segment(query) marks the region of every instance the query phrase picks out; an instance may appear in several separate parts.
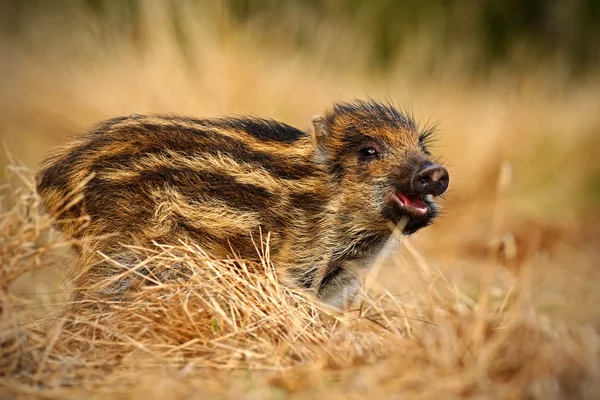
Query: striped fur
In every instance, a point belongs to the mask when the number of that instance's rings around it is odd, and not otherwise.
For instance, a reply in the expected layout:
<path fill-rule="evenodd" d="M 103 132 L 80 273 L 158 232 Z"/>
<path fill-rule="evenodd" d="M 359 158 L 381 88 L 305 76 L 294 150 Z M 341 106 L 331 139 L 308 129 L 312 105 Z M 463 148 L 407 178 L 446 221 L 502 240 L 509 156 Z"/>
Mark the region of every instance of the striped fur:
<path fill-rule="evenodd" d="M 336 104 L 322 116 L 313 117 L 311 129 L 305 132 L 276 121 L 251 117 L 200 119 L 170 115 L 134 115 L 105 121 L 58 151 L 45 162 L 35 178 L 43 205 L 57 220 L 56 226 L 68 235 L 81 239 L 81 268 L 77 271 L 76 287 L 87 288 L 103 279 L 124 272 L 113 265 L 99 260 L 97 251 L 129 264 L 136 260 L 121 244 L 150 246 L 154 243 L 175 244 L 182 240 L 195 243 L 215 257 L 257 258 L 255 244 L 260 235 L 270 234 L 270 256 L 283 282 L 288 285 L 313 290 L 323 301 L 341 307 L 345 293 L 351 296 L 357 290 L 356 269 L 364 269 L 390 236 L 390 224 L 405 223 L 404 232 L 411 233 L 430 223 L 438 211 L 431 200 L 429 215 L 420 217 L 408 214 L 389 201 L 390 194 L 399 189 L 410 191 L 410 178 L 419 167 L 430 162 L 426 143 L 432 131 L 419 129 L 412 118 L 402 113 L 389 104 L 369 100 Z M 98 294 L 118 298 L 130 289 L 131 282 L 116 281 L 112 286 L 92 293 L 91 289 L 75 291 L 75 299 Z M 380 156 L 372 161 L 361 158 L 361 149 L 372 144 L 381 150 Z"/>

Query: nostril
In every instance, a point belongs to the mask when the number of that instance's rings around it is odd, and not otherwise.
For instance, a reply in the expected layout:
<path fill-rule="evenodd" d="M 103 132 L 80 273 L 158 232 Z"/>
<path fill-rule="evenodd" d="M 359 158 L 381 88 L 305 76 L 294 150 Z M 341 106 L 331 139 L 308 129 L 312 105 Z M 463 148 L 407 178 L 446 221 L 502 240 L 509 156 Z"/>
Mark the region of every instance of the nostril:
<path fill-rule="evenodd" d="M 440 165 L 428 165 L 416 174 L 413 179 L 413 187 L 416 193 L 421 194 L 425 194 L 442 195 L 446 190 L 449 183 L 449 176 L 447 170 Z"/>

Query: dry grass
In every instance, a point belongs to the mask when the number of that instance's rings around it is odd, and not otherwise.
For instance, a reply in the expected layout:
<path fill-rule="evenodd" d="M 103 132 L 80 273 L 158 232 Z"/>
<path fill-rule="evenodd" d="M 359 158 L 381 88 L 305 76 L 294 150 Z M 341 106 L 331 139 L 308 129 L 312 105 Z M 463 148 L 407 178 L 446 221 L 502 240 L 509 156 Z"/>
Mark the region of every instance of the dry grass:
<path fill-rule="evenodd" d="M 201 116 L 237 112 L 276 117 L 299 127 L 332 101 L 368 95 L 389 98 L 439 122 L 441 133 L 435 152 L 444 156 L 452 176 L 452 189 L 444 201 L 445 215 L 436 225 L 404 241 L 377 264 L 358 309 L 336 316 L 277 284 L 264 250 L 262 263 L 217 261 L 196 247 L 139 249 L 155 267 L 186 272 L 172 282 L 151 282 L 133 299 L 103 306 L 99 312 L 81 306 L 76 313 L 63 311 L 69 288 L 62 285 L 70 242 L 49 233 L 50 220 L 39 214 L 28 171 L 14 160 L 3 159 L 10 167 L 0 212 L 0 398 L 184 398 L 195 397 L 258 398 L 480 398 L 591 399 L 600 397 L 600 273 L 597 268 L 600 258 L 600 160 L 595 153 L 600 143 L 600 83 L 593 79 L 575 86 L 553 71 L 530 75 L 501 70 L 488 82 L 475 84 L 455 65 L 439 66 L 437 74 L 426 79 L 417 72 L 419 54 L 399 55 L 395 66 L 386 74 L 369 71 L 362 57 L 366 50 L 350 30 L 334 24 L 314 26 L 323 46 L 301 56 L 285 48 L 283 37 L 266 46 L 255 33 L 260 24 L 236 28 L 218 6 L 202 15 L 181 12 L 181 28 L 188 32 L 187 52 L 181 52 L 164 7 L 146 1 L 136 36 L 109 34 L 74 8 L 67 25 L 37 16 L 18 44 L 0 39 L 0 138 L 27 166 L 34 167 L 52 146 L 99 120 L 122 113 L 175 112 Z M 332 45 L 336 48 L 333 67 L 327 54 Z M 428 51 L 422 42 L 413 50 Z"/>
<path fill-rule="evenodd" d="M 133 398 L 145 396 L 180 398 L 198 394 L 239 398 L 325 395 L 340 398 L 402 394 L 406 398 L 461 397 L 593 398 L 600 394 L 599 377 L 600 336 L 592 326 L 558 324 L 537 312 L 523 287 L 527 277 L 480 291 L 475 299 L 460 290 L 429 265 L 411 244 L 406 245 L 414 268 L 405 281 L 408 289 L 401 299 L 380 288 L 364 294 L 358 309 L 335 315 L 278 284 L 263 246 L 263 263 L 215 261 L 195 246 L 163 247 L 149 252 L 142 265 L 152 265 L 154 270 L 175 268 L 179 275 L 171 281 L 160 282 L 150 275 L 142 292 L 127 301 L 104 303 L 99 310 L 81 306 L 72 311 L 52 311 L 52 297 L 61 304 L 61 292 L 41 299 L 16 294 L 13 288 L 36 269 L 61 267 L 61 250 L 68 244 L 57 237 L 48 239 L 49 221 L 37 213 L 35 196 L 26 191 L 18 193 L 17 204 L 3 213 L 0 224 L 4 233 L 1 252 L 2 270 L 0 345 L 3 355 L 0 367 L 0 385 L 9 397 L 39 396 L 45 398 L 116 397 Z"/>

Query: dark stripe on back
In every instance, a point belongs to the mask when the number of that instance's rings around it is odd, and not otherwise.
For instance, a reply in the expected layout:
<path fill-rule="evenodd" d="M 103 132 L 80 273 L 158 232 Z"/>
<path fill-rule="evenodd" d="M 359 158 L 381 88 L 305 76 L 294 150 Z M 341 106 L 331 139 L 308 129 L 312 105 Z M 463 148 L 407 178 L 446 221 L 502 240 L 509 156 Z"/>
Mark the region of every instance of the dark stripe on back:
<path fill-rule="evenodd" d="M 268 119 L 244 117 L 232 117 L 230 118 L 222 118 L 207 121 L 210 126 L 220 127 L 245 132 L 259 139 L 266 141 L 272 141 L 286 143 L 292 143 L 307 135 L 307 133 L 286 124 L 274 120 Z"/>
<path fill-rule="evenodd" d="M 94 135 L 94 137 L 68 152 L 58 159 L 53 162 L 46 168 L 41 171 L 37 176 L 37 183 L 38 191 L 42 191 L 46 188 L 53 188 L 64 191 L 70 191 L 69 184 L 69 176 L 71 175 L 76 163 L 82 159 L 87 153 L 91 153 L 102 150 L 106 146 L 113 142 L 113 138 L 107 135 L 101 136 L 116 125 L 131 118 L 130 116 L 123 116 L 110 119 L 102 122 L 94 126 L 88 133 L 88 135 Z"/>
<path fill-rule="evenodd" d="M 108 196 L 125 191 L 129 192 L 129 197 L 134 193 L 147 193 L 149 189 L 163 190 L 167 183 L 182 194 L 190 204 L 197 203 L 206 203 L 203 199 L 210 198 L 222 200 L 233 208 L 245 211 L 259 211 L 269 204 L 275 204 L 278 200 L 278 196 L 258 186 L 237 182 L 235 178 L 227 175 L 185 168 L 162 167 L 155 170 L 142 170 L 139 176 L 130 182 L 123 182 L 115 183 L 98 177 L 89 182 L 86 188 L 85 195 L 89 198 L 102 198 L 93 196 Z"/>
<path fill-rule="evenodd" d="M 155 125 L 144 122 L 143 126 L 130 128 L 129 134 L 140 134 L 144 135 L 137 140 L 140 146 L 133 155 L 131 152 L 109 155 L 98 160 L 90 167 L 94 172 L 105 168 L 124 167 L 132 167 L 134 163 L 145 155 L 166 153 L 168 151 L 172 151 L 188 157 L 199 157 L 203 154 L 222 154 L 230 156 L 234 160 L 258 165 L 278 178 L 285 179 L 298 180 L 315 175 L 315 167 L 310 163 L 297 164 L 294 159 L 279 156 L 251 149 L 248 145 L 240 140 L 224 136 L 209 130 L 196 129 L 176 124 L 167 126 Z"/>
<path fill-rule="evenodd" d="M 65 191 L 69 191 L 69 179 L 76 164 L 83 158 L 85 154 L 90 152 L 101 151 L 103 147 L 110 143 L 110 140 L 106 138 L 95 138 L 71 150 L 58 159 L 49 164 L 48 167 L 38 173 L 37 180 L 37 185 L 40 192 L 47 188 L 53 188 Z"/>

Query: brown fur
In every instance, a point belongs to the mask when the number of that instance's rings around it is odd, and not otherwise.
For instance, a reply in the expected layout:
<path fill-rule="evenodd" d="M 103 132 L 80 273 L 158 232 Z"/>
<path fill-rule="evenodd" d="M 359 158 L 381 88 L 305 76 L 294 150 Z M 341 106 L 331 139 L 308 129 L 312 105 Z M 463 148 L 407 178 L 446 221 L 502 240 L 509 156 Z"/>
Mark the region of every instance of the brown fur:
<path fill-rule="evenodd" d="M 37 175 L 37 187 L 44 205 L 57 219 L 57 227 L 68 235 L 81 239 L 81 264 L 76 281 L 75 299 L 98 294 L 118 299 L 131 289 L 131 281 L 120 280 L 95 291 L 90 288 L 104 279 L 122 273 L 123 268 L 98 256 L 99 251 L 126 266 L 132 266 L 139 260 L 121 244 L 151 246 L 155 243 L 176 244 L 180 241 L 195 243 L 217 259 L 231 257 L 233 250 L 240 258 L 257 259 L 256 241 L 270 233 L 270 257 L 285 285 L 313 290 L 319 298 L 335 306 L 342 306 L 345 292 L 351 298 L 357 289 L 356 270 L 366 268 L 390 237 L 390 224 L 404 223 L 404 233 L 411 233 L 430 223 L 437 213 L 433 200 L 428 198 L 429 213 L 425 216 L 414 215 L 389 200 L 393 191 L 411 192 L 411 178 L 418 169 L 431 162 L 426 146 L 431 130 L 420 131 L 413 119 L 388 104 L 370 100 L 337 104 L 323 115 L 312 118 L 311 132 L 304 132 L 275 121 L 249 117 L 235 117 L 203 120 L 173 115 L 135 115 L 108 120 L 58 151 L 46 161 Z M 382 153 L 374 158 L 365 157 L 361 150 L 370 146 L 378 148 Z"/>

